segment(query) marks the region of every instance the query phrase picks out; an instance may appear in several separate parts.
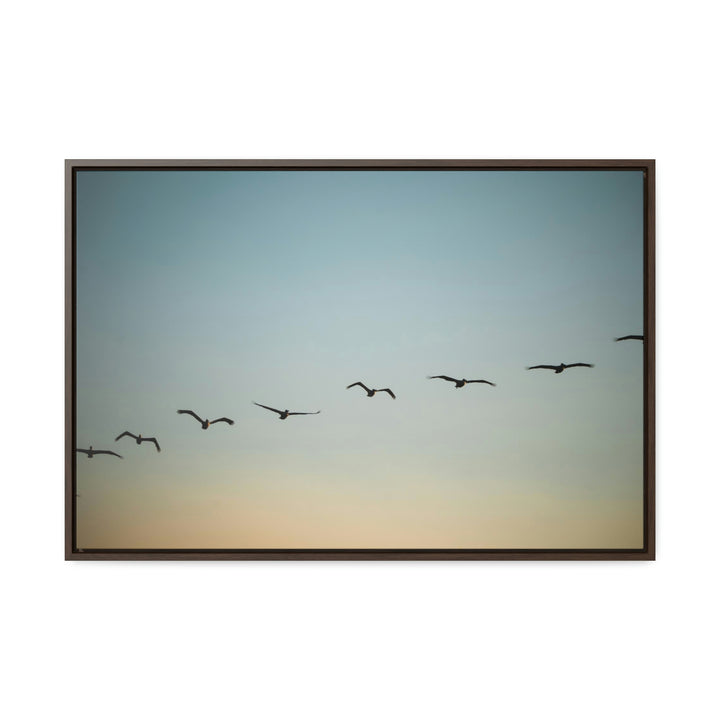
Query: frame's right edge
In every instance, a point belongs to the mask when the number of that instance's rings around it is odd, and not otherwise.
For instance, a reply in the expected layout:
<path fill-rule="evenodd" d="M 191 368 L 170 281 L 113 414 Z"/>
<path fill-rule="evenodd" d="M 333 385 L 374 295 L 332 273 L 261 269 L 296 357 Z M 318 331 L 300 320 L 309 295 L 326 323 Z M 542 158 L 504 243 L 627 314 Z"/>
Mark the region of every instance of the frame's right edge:
<path fill-rule="evenodd" d="M 655 522 L 656 505 L 655 474 L 655 352 L 656 345 L 655 330 L 655 257 L 656 235 L 655 180 L 655 160 L 648 160 L 645 170 L 645 221 L 644 254 L 645 306 L 644 329 L 645 338 L 644 347 L 645 391 L 644 395 L 645 425 L 644 461 L 645 469 L 645 514 L 646 552 L 645 559 L 654 560 L 656 551 Z"/>

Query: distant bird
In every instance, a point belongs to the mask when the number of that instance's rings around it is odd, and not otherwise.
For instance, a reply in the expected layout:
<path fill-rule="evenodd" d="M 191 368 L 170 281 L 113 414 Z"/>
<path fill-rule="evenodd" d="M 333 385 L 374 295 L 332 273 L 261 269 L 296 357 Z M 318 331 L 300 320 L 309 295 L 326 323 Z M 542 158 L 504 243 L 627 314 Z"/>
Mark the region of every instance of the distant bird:
<path fill-rule="evenodd" d="M 542 365 L 532 366 L 525 369 L 529 370 L 534 369 L 549 369 L 553 370 L 557 374 L 562 373 L 566 369 L 574 367 L 588 367 L 592 368 L 595 365 L 586 363 L 580 363 L 566 364 L 562 363 L 559 365 Z"/>
<path fill-rule="evenodd" d="M 106 450 L 94 450 L 92 446 L 90 446 L 89 449 L 76 448 L 76 451 L 84 453 L 89 457 L 87 458 L 92 458 L 94 455 L 105 454 L 113 455 L 119 458 L 122 458 L 122 456 L 112 451 Z"/>
<path fill-rule="evenodd" d="M 123 432 L 115 438 L 116 442 L 124 436 L 128 436 L 135 439 L 137 445 L 139 445 L 143 442 L 153 442 L 155 445 L 158 452 L 161 450 L 157 440 L 155 437 L 144 437 L 143 438 L 141 434 L 135 435 L 128 431 Z"/>
<path fill-rule="evenodd" d="M 445 375 L 438 376 L 428 376 L 428 379 L 442 379 L 448 381 L 454 382 L 456 388 L 461 388 L 467 384 L 474 383 L 480 383 L 487 384 L 492 386 L 496 386 L 496 384 L 486 380 L 469 380 L 463 379 L 459 380 Z"/>
<path fill-rule="evenodd" d="M 626 336 L 615 338 L 615 342 L 627 340 L 632 339 L 644 341 L 644 336 L 642 335 L 626 335 Z"/>
<path fill-rule="evenodd" d="M 278 410 L 271 407 L 267 406 L 254 402 L 254 404 L 260 407 L 267 409 L 276 413 L 280 416 L 278 419 L 282 420 L 287 419 L 288 416 L 293 415 L 302 415 L 319 414 L 321 411 L 313 412 L 289 412 L 287 409 L 283 411 Z"/>
<path fill-rule="evenodd" d="M 188 414 L 195 418 L 199 422 L 200 422 L 203 430 L 207 430 L 211 424 L 220 422 L 224 422 L 230 425 L 234 425 L 234 421 L 226 417 L 219 418 L 212 421 L 210 421 L 207 419 L 202 419 L 194 412 L 190 410 L 177 410 L 177 414 Z"/>
<path fill-rule="evenodd" d="M 378 392 L 387 392 L 394 400 L 396 397 L 392 390 L 388 388 L 378 389 L 370 389 L 363 383 L 359 381 L 347 386 L 346 389 L 349 389 L 355 386 L 359 386 L 363 388 L 366 392 L 368 397 L 372 397 Z"/>

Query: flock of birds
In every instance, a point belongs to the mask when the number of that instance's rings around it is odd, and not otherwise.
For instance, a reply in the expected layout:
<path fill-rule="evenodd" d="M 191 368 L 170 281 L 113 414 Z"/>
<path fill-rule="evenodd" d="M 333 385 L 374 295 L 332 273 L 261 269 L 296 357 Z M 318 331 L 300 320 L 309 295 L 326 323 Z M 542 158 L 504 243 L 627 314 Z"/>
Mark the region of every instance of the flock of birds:
<path fill-rule="evenodd" d="M 221 422 L 232 426 L 235 422 L 227 417 L 222 417 L 211 420 L 202 418 L 192 410 L 180 409 L 176 413 L 189 415 L 201 424 L 201 429 L 206 430 L 212 425 Z M 544 364 L 527 367 L 526 370 L 543 369 L 553 370 L 555 374 L 559 374 L 570 368 L 581 367 L 593 368 L 593 364 L 580 362 L 574 363 L 554 365 Z M 454 378 L 446 375 L 439 375 L 435 376 L 428 376 L 428 379 L 440 379 L 454 383 L 456 390 L 472 383 L 485 384 L 495 387 L 495 383 L 482 379 L 471 380 Z M 150 442 L 155 445 L 157 452 L 162 451 L 156 437 L 144 437 L 140 434 L 136 435 L 126 430 L 121 433 L 115 438 L 116 442 L 126 436 L 135 440 L 136 444 L 140 445 L 144 442 Z M 284 420 L 293 415 L 307 415 L 318 414 L 322 411 L 306 412 L 292 412 L 288 410 L 279 410 L 269 406 L 254 402 L 255 405 L 277 414 L 279 420 Z M 372 389 L 360 381 L 349 384 L 346 388 L 361 387 L 370 398 L 381 392 L 387 393 L 392 399 L 397 399 L 391 388 Z M 103 454 L 123 458 L 117 453 L 110 450 L 95 450 L 91 444 L 88 449 L 76 448 L 76 452 L 85 453 L 88 458 Z M 627 340 L 644 340 L 644 335 L 627 335 L 615 339 L 616 342 Z"/>

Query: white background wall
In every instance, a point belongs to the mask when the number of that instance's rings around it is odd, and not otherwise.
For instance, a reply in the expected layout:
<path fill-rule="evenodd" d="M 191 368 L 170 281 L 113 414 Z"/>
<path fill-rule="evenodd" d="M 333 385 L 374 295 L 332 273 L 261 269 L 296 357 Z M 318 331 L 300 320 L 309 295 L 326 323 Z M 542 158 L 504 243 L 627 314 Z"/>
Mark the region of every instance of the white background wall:
<path fill-rule="evenodd" d="M 1 650 L 9 659 L 0 706 L 10 718 L 378 718 L 569 718 L 708 717 L 717 714 L 717 542 L 718 475 L 715 465 L 718 395 L 714 381 L 718 247 L 717 38 L 710 3 L 430 2 L 126 2 L 13 3 L 3 10 L 2 212 L 3 402 L 3 549 L 5 557 Z M 658 561 L 654 563 L 197 563 L 69 563 L 62 561 L 63 283 L 63 163 L 65 157 L 143 158 L 386 157 L 553 158 L 655 157 L 658 161 Z"/>

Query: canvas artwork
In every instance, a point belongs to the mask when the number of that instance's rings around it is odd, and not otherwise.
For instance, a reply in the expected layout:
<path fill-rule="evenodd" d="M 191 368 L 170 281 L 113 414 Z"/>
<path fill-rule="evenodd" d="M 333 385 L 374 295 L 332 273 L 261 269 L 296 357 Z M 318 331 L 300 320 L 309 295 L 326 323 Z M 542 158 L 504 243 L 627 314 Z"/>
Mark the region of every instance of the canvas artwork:
<path fill-rule="evenodd" d="M 389 558 L 584 557 L 653 558 L 652 391 L 652 161 L 510 164 L 484 162 L 233 162 L 68 161 L 68 558 L 159 557 L 348 557 Z"/>

